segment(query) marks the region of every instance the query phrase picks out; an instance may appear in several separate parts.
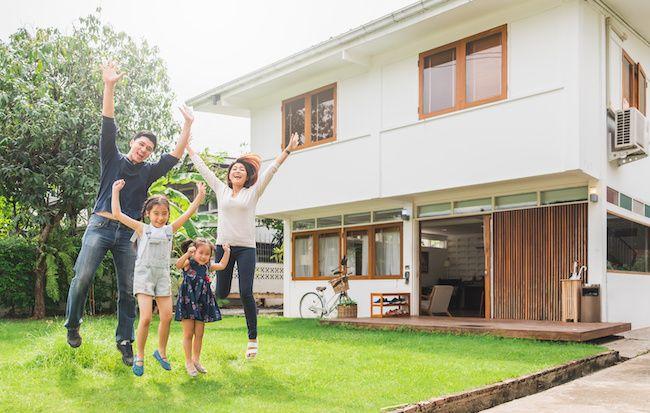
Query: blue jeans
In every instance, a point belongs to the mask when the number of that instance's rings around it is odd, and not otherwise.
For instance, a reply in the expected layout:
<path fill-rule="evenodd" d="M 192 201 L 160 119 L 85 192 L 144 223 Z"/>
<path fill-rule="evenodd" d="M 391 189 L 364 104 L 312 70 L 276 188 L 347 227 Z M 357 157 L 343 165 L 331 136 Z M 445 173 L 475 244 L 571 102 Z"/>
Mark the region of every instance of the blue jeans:
<path fill-rule="evenodd" d="M 69 329 L 78 328 L 82 321 L 82 316 L 89 290 L 98 267 L 109 249 L 112 253 L 117 277 L 117 307 L 118 323 L 116 331 L 116 341 L 134 340 L 135 300 L 133 294 L 133 278 L 136 255 L 135 244 L 129 241 L 134 231 L 116 221 L 94 214 L 90 218 L 82 240 L 81 249 L 75 265 L 75 275 L 71 282 L 66 305 L 66 318 L 65 327 Z"/>
<path fill-rule="evenodd" d="M 229 261 L 225 269 L 217 272 L 217 297 L 224 300 L 230 294 L 233 272 L 235 263 L 237 263 L 238 268 L 240 296 L 244 309 L 248 332 L 249 339 L 257 339 L 257 310 L 253 292 L 253 284 L 255 272 L 256 260 L 256 248 L 246 247 L 232 246 Z M 215 258 L 215 262 L 219 262 L 223 256 L 224 251 L 221 245 L 217 245 L 215 249 L 216 253 Z"/>

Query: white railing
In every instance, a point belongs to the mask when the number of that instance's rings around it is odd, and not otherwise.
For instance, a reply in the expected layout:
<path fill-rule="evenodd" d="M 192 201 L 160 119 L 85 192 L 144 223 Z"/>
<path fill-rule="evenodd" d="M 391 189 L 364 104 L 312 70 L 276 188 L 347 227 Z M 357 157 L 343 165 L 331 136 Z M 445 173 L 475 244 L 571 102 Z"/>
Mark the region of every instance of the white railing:
<path fill-rule="evenodd" d="M 256 265 L 255 277 L 253 285 L 253 293 L 276 293 L 283 294 L 284 263 L 258 263 Z M 231 293 L 239 293 L 239 284 L 237 267 L 235 266 L 233 273 L 233 277 Z"/>

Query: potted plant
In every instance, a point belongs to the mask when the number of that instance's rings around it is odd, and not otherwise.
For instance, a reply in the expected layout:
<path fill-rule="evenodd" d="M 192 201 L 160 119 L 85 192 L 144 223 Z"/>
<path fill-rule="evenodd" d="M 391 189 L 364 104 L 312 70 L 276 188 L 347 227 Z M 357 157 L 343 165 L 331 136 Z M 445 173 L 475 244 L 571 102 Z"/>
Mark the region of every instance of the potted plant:
<path fill-rule="evenodd" d="M 337 306 L 337 318 L 357 318 L 357 303 L 346 294 L 342 295 Z"/>

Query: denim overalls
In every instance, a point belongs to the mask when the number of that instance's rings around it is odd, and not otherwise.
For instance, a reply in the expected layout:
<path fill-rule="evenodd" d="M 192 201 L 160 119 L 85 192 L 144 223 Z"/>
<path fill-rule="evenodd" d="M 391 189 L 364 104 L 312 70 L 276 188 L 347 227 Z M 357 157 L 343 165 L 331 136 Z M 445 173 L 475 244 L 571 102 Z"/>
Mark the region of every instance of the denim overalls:
<path fill-rule="evenodd" d="M 172 247 L 173 231 L 171 225 L 166 225 L 160 228 L 158 228 L 144 223 L 141 237 L 137 238 L 137 234 L 134 233 L 132 240 L 137 240 L 138 246 L 134 272 L 133 295 L 142 294 L 156 297 L 165 296 L 171 296 L 170 259 Z"/>

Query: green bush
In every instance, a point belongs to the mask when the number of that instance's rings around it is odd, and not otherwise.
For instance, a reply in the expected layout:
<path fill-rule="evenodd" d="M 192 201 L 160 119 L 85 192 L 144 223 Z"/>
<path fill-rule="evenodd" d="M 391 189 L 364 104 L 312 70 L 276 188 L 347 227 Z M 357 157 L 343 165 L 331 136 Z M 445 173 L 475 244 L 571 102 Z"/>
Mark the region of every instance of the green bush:
<path fill-rule="evenodd" d="M 17 236 L 10 236 L 5 238 L 0 239 L 0 309 L 4 310 L 8 310 L 8 315 L 12 316 L 29 315 L 33 306 L 34 300 L 34 293 L 35 267 L 38 255 L 36 243 Z"/>

